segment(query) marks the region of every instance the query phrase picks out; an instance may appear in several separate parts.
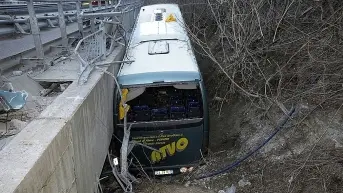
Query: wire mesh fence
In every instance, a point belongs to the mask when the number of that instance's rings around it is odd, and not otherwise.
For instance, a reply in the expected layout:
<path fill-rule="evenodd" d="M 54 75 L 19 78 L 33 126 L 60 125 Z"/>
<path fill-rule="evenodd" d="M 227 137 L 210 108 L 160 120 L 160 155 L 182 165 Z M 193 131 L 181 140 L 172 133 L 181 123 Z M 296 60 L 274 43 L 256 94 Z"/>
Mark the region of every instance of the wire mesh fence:
<path fill-rule="evenodd" d="M 143 1 L 136 1 L 122 6 L 118 6 L 118 9 L 113 12 L 113 16 L 103 18 L 103 20 L 95 20 L 100 22 L 99 30 L 87 36 L 80 40 L 76 47 L 74 51 L 80 64 L 80 83 L 82 84 L 86 82 L 90 73 L 94 67 L 96 62 L 107 59 L 105 58 L 110 55 L 116 46 L 120 45 L 125 47 L 128 42 L 129 35 L 133 27 L 140 8 L 143 4 Z"/>

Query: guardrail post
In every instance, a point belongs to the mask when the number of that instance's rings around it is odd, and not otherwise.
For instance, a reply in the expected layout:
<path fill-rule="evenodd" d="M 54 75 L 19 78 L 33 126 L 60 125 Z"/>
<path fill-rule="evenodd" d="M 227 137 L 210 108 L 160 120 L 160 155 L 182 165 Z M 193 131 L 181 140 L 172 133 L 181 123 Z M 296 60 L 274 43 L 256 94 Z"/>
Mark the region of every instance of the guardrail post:
<path fill-rule="evenodd" d="M 61 33 L 62 42 L 62 46 L 66 48 L 67 50 L 68 48 L 68 41 L 66 29 L 65 18 L 63 10 L 62 0 L 58 1 L 60 2 L 57 2 L 58 11 L 59 25 Z"/>
<path fill-rule="evenodd" d="M 94 18 L 90 18 L 90 20 L 91 32 L 94 33 L 95 31 L 95 22 Z M 93 9 L 92 0 L 89 4 L 89 8 L 93 13 Z"/>
<path fill-rule="evenodd" d="M 89 7 L 90 11 L 93 11 L 93 6 L 91 1 L 90 0 Z"/>
<path fill-rule="evenodd" d="M 78 29 L 83 39 L 84 35 L 83 26 L 83 22 L 81 14 L 81 4 L 80 0 L 78 0 L 76 3 L 77 15 Z"/>
<path fill-rule="evenodd" d="M 130 30 L 132 30 L 135 19 L 135 6 L 132 11 L 130 13 L 131 17 L 130 26 Z"/>
<path fill-rule="evenodd" d="M 27 3 L 28 10 L 30 18 L 30 21 L 31 33 L 33 37 L 35 46 L 36 47 L 37 57 L 38 58 L 44 59 L 44 52 L 42 42 L 40 36 L 40 30 L 38 24 L 37 19 L 34 8 L 33 4 L 33 0 L 28 0 Z"/>

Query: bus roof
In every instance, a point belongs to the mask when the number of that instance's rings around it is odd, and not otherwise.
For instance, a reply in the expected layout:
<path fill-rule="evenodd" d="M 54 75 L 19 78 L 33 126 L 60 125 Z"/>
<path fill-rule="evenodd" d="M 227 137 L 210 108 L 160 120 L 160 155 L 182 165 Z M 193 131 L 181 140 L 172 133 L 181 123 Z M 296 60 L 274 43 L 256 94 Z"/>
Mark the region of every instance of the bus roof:
<path fill-rule="evenodd" d="M 135 61 L 129 64 L 123 64 L 120 69 L 118 75 L 118 80 L 121 85 L 135 85 L 150 84 L 158 82 L 183 82 L 199 80 L 201 77 L 197 63 L 186 31 L 183 26 L 183 19 L 179 7 L 175 4 L 158 4 L 156 5 L 145 6 L 141 8 L 126 54 L 126 60 L 130 60 Z M 170 22 L 166 21 L 169 16 Z"/>

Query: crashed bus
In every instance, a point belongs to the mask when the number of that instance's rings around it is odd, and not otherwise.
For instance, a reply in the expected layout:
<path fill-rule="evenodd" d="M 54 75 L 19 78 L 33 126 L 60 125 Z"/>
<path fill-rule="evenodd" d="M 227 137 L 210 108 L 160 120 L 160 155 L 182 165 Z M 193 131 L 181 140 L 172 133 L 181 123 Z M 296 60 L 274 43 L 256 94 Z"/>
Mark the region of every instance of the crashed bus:
<path fill-rule="evenodd" d="M 155 175 L 175 174 L 183 172 L 191 171 L 194 166 L 198 164 L 201 159 L 201 155 L 205 153 L 208 147 L 209 133 L 209 122 L 205 88 L 203 80 L 187 33 L 183 26 L 183 19 L 178 4 L 158 4 L 142 7 L 141 9 L 128 46 L 125 59 L 133 62 L 122 64 L 117 75 L 117 79 L 124 94 L 129 108 L 127 115 L 127 122 L 131 127 L 130 139 L 144 145 L 136 145 L 130 154 L 134 157 L 129 169 L 134 170 L 141 168 Z M 114 134 L 118 140 L 123 138 L 123 117 L 120 113 L 120 97 L 118 91 L 114 98 Z M 119 151 L 121 145 L 119 141 L 114 147 Z"/>

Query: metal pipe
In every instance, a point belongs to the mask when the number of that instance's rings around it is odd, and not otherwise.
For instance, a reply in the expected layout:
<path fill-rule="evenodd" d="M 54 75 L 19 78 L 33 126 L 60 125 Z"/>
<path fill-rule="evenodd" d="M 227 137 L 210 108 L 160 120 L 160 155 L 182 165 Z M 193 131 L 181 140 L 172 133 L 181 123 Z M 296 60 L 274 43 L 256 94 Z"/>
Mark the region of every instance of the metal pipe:
<path fill-rule="evenodd" d="M 63 47 L 68 48 L 68 41 L 66 29 L 65 18 L 63 10 L 62 1 L 62 0 L 61 1 L 57 3 L 58 9 L 59 27 L 60 27 L 62 42 L 62 46 L 65 46 Z"/>
<path fill-rule="evenodd" d="M 22 23 L 27 23 L 29 20 L 29 18 L 21 19 L 16 19 L 5 17 L 0 16 L 0 24 L 5 24 Z M 58 15 L 45 15 L 43 16 L 36 16 L 36 19 L 39 20 L 54 19 L 58 18 Z M 74 16 L 77 14 L 75 13 L 66 13 L 63 15 L 68 16 Z"/>
<path fill-rule="evenodd" d="M 121 12 L 107 12 L 103 13 L 93 13 L 83 14 L 82 17 L 85 18 L 90 18 L 105 17 L 120 16 L 121 14 Z"/>
<path fill-rule="evenodd" d="M 10 20 L 13 19 L 11 16 L 7 15 L 0 15 L 0 19 L 6 20 Z"/>
<path fill-rule="evenodd" d="M 33 36 L 34 42 L 36 49 L 37 54 L 37 58 L 44 58 L 44 53 L 42 43 L 40 36 L 40 31 L 39 29 L 37 20 L 33 4 L 33 0 L 29 0 L 27 3 L 27 5 L 30 17 L 31 32 Z"/>
<path fill-rule="evenodd" d="M 22 23 L 27 23 L 29 20 L 29 18 L 25 19 L 21 19 L 7 20 L 0 20 L 0 24 L 7 24 Z"/>

